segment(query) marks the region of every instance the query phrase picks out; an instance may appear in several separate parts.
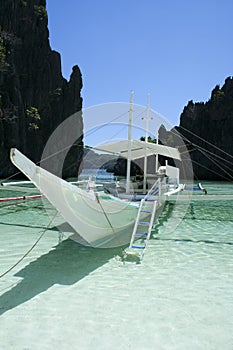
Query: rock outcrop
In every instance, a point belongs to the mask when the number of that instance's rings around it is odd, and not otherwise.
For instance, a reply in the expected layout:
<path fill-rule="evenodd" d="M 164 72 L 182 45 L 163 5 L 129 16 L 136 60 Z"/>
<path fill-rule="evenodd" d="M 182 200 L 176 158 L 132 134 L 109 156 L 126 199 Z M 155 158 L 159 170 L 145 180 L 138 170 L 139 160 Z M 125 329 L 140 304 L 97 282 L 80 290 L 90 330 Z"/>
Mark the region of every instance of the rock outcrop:
<path fill-rule="evenodd" d="M 51 49 L 49 41 L 48 21 L 45 0 L 1 0 L 0 5 L 0 178 L 4 178 L 16 172 L 9 160 L 9 151 L 11 147 L 16 147 L 36 162 L 40 161 L 44 146 L 51 134 L 62 121 L 82 108 L 82 100 L 80 94 L 82 86 L 81 74 L 78 66 L 74 66 L 69 82 L 63 78 L 61 71 L 61 59 L 59 53 Z M 77 146 L 72 148 L 74 152 L 69 152 L 70 159 L 77 161 L 75 167 L 69 163 L 69 169 L 63 169 L 63 177 L 73 175 L 77 170 L 77 166 L 80 162 L 82 157 L 82 120 L 81 113 L 79 113 L 80 127 L 77 131 Z"/>
<path fill-rule="evenodd" d="M 233 176 L 233 77 L 228 77 L 222 87 L 218 85 L 214 88 L 211 94 L 211 98 L 206 102 L 195 103 L 191 101 L 185 106 L 180 118 L 180 126 L 175 128 L 169 132 L 162 127 L 160 131 L 160 137 L 164 143 L 174 145 L 177 131 L 183 138 L 190 155 L 192 161 L 194 176 L 199 179 L 214 180 L 232 180 Z"/>

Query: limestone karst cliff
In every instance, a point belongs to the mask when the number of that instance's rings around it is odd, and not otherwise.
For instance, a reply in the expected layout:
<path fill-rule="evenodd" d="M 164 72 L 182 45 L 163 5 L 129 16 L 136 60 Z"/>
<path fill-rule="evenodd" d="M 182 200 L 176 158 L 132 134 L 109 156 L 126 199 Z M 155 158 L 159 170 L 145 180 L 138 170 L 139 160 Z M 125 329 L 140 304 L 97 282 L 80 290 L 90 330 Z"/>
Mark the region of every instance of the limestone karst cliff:
<path fill-rule="evenodd" d="M 36 162 L 40 161 L 43 149 L 49 137 L 59 124 L 72 114 L 81 110 L 82 104 L 80 93 L 82 86 L 81 74 L 78 66 L 74 66 L 69 81 L 63 78 L 61 71 L 61 59 L 59 53 L 51 49 L 49 41 L 48 21 L 45 0 L 0 0 L 0 7 L 0 178 L 4 178 L 12 174 L 17 170 L 9 162 L 9 151 L 11 147 L 16 147 Z M 81 113 L 79 113 L 79 130 L 77 130 L 77 144 L 69 154 L 71 160 L 77 160 L 76 165 L 69 163 L 69 167 L 62 172 L 65 177 L 73 174 L 82 157 L 82 120 Z"/>
<path fill-rule="evenodd" d="M 176 131 L 183 137 L 191 158 L 192 162 L 194 176 L 198 179 L 215 180 L 232 180 L 233 176 L 233 77 L 228 77 L 221 88 L 218 84 L 213 90 L 210 99 L 206 102 L 201 102 L 195 103 L 191 101 L 185 106 L 180 118 L 180 125 L 169 132 L 162 128 L 160 130 L 160 138 L 164 143 L 175 144 Z"/>

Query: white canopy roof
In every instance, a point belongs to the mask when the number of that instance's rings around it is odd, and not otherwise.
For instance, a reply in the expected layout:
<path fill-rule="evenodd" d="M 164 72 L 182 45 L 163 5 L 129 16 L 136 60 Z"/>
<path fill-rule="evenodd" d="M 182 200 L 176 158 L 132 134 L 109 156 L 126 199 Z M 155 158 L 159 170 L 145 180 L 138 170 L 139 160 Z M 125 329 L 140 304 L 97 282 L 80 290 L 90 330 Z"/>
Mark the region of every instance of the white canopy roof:
<path fill-rule="evenodd" d="M 133 160 L 145 157 L 145 152 L 147 156 L 157 154 L 167 157 L 175 159 L 181 160 L 179 151 L 175 148 L 169 147 L 170 146 L 158 145 L 153 143 L 136 140 L 131 140 L 131 159 Z M 118 154 L 120 156 L 127 158 L 128 156 L 128 140 L 122 140 L 124 141 L 119 141 L 111 143 L 104 144 L 99 146 L 93 147 L 93 149 L 110 153 Z"/>

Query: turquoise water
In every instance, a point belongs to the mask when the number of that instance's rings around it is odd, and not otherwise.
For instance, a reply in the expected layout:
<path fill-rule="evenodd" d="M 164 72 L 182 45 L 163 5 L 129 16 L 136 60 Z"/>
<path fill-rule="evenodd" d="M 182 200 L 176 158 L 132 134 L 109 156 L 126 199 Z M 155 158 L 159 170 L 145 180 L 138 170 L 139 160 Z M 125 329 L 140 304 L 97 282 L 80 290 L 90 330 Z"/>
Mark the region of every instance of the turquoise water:
<path fill-rule="evenodd" d="M 211 201 L 204 196 L 205 200 L 194 200 L 188 204 L 169 202 L 166 206 L 150 241 L 141 264 L 122 262 L 119 257 L 122 249 L 94 249 L 81 246 L 65 236 L 60 244 L 56 227 L 51 227 L 25 259 L 6 275 L 0 279 L 0 349 L 34 349 L 93 349 L 188 350 L 233 350 L 233 200 Z M 50 220 L 40 199 L 14 205 L 2 202 L 0 210 L 0 275 L 16 263 L 35 242 L 46 228 Z M 233 185 L 225 183 L 205 183 L 210 199 L 213 194 L 233 193 Z M 0 196 L 9 195 L 1 189 Z"/>

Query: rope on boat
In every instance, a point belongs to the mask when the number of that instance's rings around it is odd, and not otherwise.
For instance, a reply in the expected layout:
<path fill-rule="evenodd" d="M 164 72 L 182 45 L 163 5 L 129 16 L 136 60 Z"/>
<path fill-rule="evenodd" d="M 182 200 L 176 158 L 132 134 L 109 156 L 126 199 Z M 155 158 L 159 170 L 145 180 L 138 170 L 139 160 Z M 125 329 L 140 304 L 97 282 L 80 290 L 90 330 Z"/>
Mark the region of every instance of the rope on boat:
<path fill-rule="evenodd" d="M 231 153 L 226 152 L 215 145 L 204 139 L 198 135 L 189 130 L 182 126 L 179 127 L 181 128 L 188 132 L 194 136 L 200 139 L 206 143 L 222 152 L 228 156 L 232 158 L 233 158 L 233 155 L 229 154 Z M 185 137 L 182 134 L 182 137 L 187 139 L 190 143 L 190 140 L 189 140 Z M 198 147 L 202 148 L 199 146 L 198 146 Z M 210 150 L 209 153 L 211 153 Z M 213 154 L 213 155 L 217 156 L 214 154 Z M 191 143 L 193 144 L 192 141 Z"/>
<path fill-rule="evenodd" d="M 29 255 L 29 254 L 36 246 L 42 238 L 55 218 L 57 214 L 57 211 L 55 214 L 49 222 L 45 229 L 42 231 L 39 237 L 26 253 L 13 265 L 10 268 L 0 275 L 0 278 L 4 277 L 6 275 L 12 270 Z"/>
<path fill-rule="evenodd" d="M 107 125 L 109 125 L 127 114 L 128 114 L 128 109 L 127 111 L 120 114 L 115 117 L 110 121 L 107 123 L 105 123 L 102 125 L 89 131 L 86 136 L 89 136 Z M 76 145 L 76 147 L 84 147 L 76 143 L 76 140 L 75 142 L 48 156 L 35 163 L 37 165 L 41 164 L 39 163 L 41 162 L 49 159 L 65 151 L 74 145 Z M 18 171 L 13 174 L 9 176 L 3 180 L 0 180 L 0 185 L 1 187 L 2 183 L 13 178 L 18 175 L 22 175 L 21 171 Z M 138 117 L 143 114 L 144 114 L 145 110 L 144 110 L 139 113 L 138 113 L 137 117 Z M 72 166 L 73 164 L 69 165 Z M 90 148 L 92 148 L 91 146 Z"/>
<path fill-rule="evenodd" d="M 221 156 L 214 153 L 200 146 L 195 143 L 190 141 L 187 137 L 180 133 L 179 134 L 182 138 L 184 140 L 196 148 L 194 148 L 188 151 L 188 152 L 196 150 L 200 152 L 206 157 L 213 163 L 219 167 L 220 169 L 232 179 L 233 179 L 233 177 L 224 167 L 230 170 L 231 172 L 232 166 L 232 161 L 225 159 Z M 181 126 L 179 127 L 183 129 L 188 132 L 192 135 L 203 141 L 208 144 L 212 147 L 222 152 L 229 157 L 233 158 L 232 154 L 228 153 L 211 143 L 194 133 L 187 129 Z M 219 175 L 216 171 L 215 173 L 212 169 L 207 168 L 201 164 L 193 160 L 192 161 L 200 166 L 205 168 L 209 170 L 211 172 Z M 173 135 L 177 135 L 177 132 L 172 131 L 170 131 Z M 227 180 L 229 180 L 228 178 L 223 175 L 221 175 L 221 176 Z M 221 162 L 221 164 L 215 159 L 218 158 Z M 227 163 L 231 166 L 230 167 L 225 164 L 222 162 Z M 181 153 L 187 153 L 186 151 Z"/>
<path fill-rule="evenodd" d="M 113 233 L 115 233 L 114 229 L 107 215 L 107 214 L 104 209 L 100 201 L 97 193 L 95 193 L 95 196 L 97 201 L 100 206 L 105 217 Z"/>

